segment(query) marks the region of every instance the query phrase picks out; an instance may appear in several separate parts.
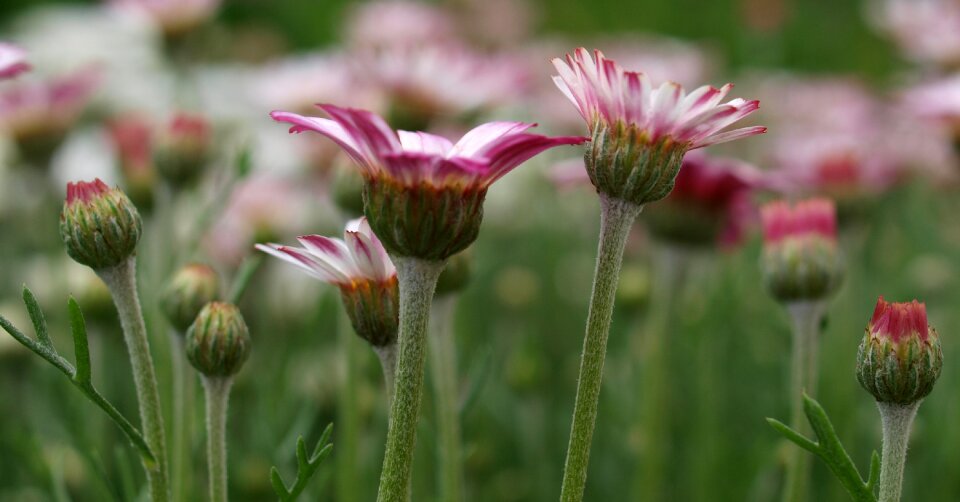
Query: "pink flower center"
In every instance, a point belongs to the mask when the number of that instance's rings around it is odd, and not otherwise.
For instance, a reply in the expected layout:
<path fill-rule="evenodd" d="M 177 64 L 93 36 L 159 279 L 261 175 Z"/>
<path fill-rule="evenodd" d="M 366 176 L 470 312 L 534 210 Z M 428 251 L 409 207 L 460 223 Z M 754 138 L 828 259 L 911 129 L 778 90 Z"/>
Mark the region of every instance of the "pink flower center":
<path fill-rule="evenodd" d="M 69 204 L 77 201 L 86 203 L 90 201 L 95 197 L 110 190 L 109 186 L 98 178 L 91 182 L 82 181 L 78 182 L 68 182 L 67 187 L 67 193 L 66 202 Z"/>
<path fill-rule="evenodd" d="M 908 338 L 913 334 L 917 334 L 923 342 L 928 339 L 928 324 L 925 304 L 914 300 L 908 303 L 886 302 L 881 295 L 878 301 L 870 323 L 870 331 L 872 336 L 876 338 L 887 338 L 896 343 Z"/>

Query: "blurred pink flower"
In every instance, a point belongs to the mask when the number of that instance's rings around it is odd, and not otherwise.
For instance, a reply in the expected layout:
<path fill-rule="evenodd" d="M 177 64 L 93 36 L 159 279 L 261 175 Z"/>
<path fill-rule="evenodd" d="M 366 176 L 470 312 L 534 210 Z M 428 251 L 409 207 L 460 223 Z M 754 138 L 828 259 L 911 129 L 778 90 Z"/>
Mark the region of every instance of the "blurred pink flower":
<path fill-rule="evenodd" d="M 345 36 L 349 45 L 354 48 L 375 49 L 402 47 L 419 47 L 435 45 L 443 45 L 458 41 L 458 29 L 454 19 L 449 12 L 434 4 L 408 0 L 381 1 L 359 3 L 354 6 L 347 19 Z"/>
<path fill-rule="evenodd" d="M 215 15 L 221 4 L 221 0 L 107 0 L 111 5 L 123 11 L 131 12 L 145 16 L 150 19 L 167 35 L 177 35 L 191 30 Z"/>
<path fill-rule="evenodd" d="M 237 264 L 249 253 L 256 242 L 271 241 L 292 233 L 302 226 L 304 218 L 305 200 L 298 184 L 292 180 L 268 175 L 255 175 L 239 184 L 232 192 L 221 217 L 211 228 L 204 245 L 216 260 L 226 263 Z"/>
<path fill-rule="evenodd" d="M 956 137 L 960 139 L 960 73 L 932 82 L 922 83 L 906 91 L 903 95 L 902 100 L 907 110 L 920 117 L 937 121 L 948 127 L 955 133 Z"/>
<path fill-rule="evenodd" d="M 918 62 L 933 63 L 947 68 L 960 66 L 960 3 L 956 0 L 877 0 L 871 13 L 875 25 L 893 39 L 905 56 Z"/>
<path fill-rule="evenodd" d="M 479 54 L 458 45 L 418 47 L 396 46 L 375 51 L 366 51 L 357 55 L 358 75 L 375 83 L 389 98 L 392 110 L 399 120 L 412 119 L 418 128 L 425 126 L 436 117 L 456 118 L 465 114 L 484 110 L 513 101 L 522 95 L 528 87 L 529 75 L 518 59 L 505 56 Z"/>
<path fill-rule="evenodd" d="M 774 201 L 766 204 L 760 209 L 765 244 L 775 244 L 788 239 L 816 236 L 832 242 L 836 241 L 837 231 L 836 207 L 832 200 L 822 198 L 815 198 L 797 202 L 792 205 L 785 201 Z"/>
<path fill-rule="evenodd" d="M 30 79 L 8 83 L 0 89 L 0 128 L 19 142 L 35 138 L 64 134 L 73 124 L 80 115 L 92 96 L 99 81 L 99 72 L 94 68 L 88 67 L 63 76 L 46 80 Z"/>
<path fill-rule="evenodd" d="M 455 144 L 445 138 L 424 132 L 393 131 L 382 118 L 368 111 L 325 105 L 320 106 L 332 119 L 301 116 L 293 113 L 276 111 L 270 114 L 275 120 L 292 124 L 290 132 L 315 131 L 335 141 L 360 168 L 364 177 L 373 180 L 388 180 L 403 186 L 428 185 L 434 187 L 456 186 L 462 189 L 473 188 L 484 189 L 501 177 L 530 158 L 552 147 L 582 143 L 586 137 L 548 137 L 524 132 L 535 125 L 518 122 L 492 122 L 480 125 L 468 132 Z"/>
<path fill-rule="evenodd" d="M 27 60 L 25 51 L 15 45 L 3 42 L 0 42 L 0 80 L 12 78 L 30 69 L 31 67 Z"/>
<path fill-rule="evenodd" d="M 380 241 L 373 232 L 366 218 L 358 218 L 349 222 L 346 226 L 343 240 L 316 235 L 307 235 L 297 238 L 303 247 L 294 247 L 275 244 L 257 244 L 255 248 L 294 265 L 306 271 L 312 277 L 350 290 L 360 283 L 370 281 L 381 283 L 396 281 L 396 270 Z"/>
<path fill-rule="evenodd" d="M 756 77 L 755 89 L 759 99 L 765 104 L 759 113 L 765 122 L 770 124 L 774 134 L 782 133 L 788 136 L 798 130 L 850 130 L 872 123 L 880 105 L 879 101 L 864 83 L 854 78 L 840 77 L 811 77 L 789 73 L 772 74 Z"/>
<path fill-rule="evenodd" d="M 625 70 L 615 62 L 605 58 L 601 51 L 595 51 L 595 61 L 586 49 L 580 48 L 572 55 L 567 55 L 566 60 L 554 59 L 554 65 L 560 75 L 553 78 L 557 86 L 577 108 L 591 132 L 599 125 L 635 127 L 645 142 L 651 144 L 668 141 L 686 149 L 694 149 L 764 133 L 767 128 L 758 126 L 725 131 L 727 127 L 756 111 L 759 107 L 759 101 L 736 98 L 724 104 L 720 103 L 733 87 L 730 83 L 719 89 L 709 86 L 700 87 L 688 95 L 678 83 L 666 82 L 655 88 L 645 74 Z"/>

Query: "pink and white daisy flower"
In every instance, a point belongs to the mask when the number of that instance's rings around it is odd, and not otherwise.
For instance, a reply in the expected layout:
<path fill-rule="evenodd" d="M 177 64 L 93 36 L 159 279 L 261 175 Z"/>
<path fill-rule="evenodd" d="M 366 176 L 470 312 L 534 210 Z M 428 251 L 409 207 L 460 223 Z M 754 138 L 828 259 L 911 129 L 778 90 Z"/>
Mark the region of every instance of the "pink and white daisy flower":
<path fill-rule="evenodd" d="M 365 178 L 364 189 L 365 211 L 373 228 L 392 254 L 431 260 L 444 260 L 469 246 L 477 236 L 482 218 L 482 204 L 490 185 L 525 161 L 546 150 L 557 146 L 578 144 L 585 141 L 585 137 L 549 137 L 525 132 L 535 124 L 516 122 L 489 122 L 470 130 L 456 144 L 441 136 L 424 132 L 394 131 L 378 116 L 368 111 L 325 105 L 320 106 L 332 119 L 303 116 L 287 112 L 274 112 L 270 115 L 277 121 L 291 123 L 290 132 L 315 131 L 333 140 L 350 156 Z"/>
<path fill-rule="evenodd" d="M 255 248 L 301 268 L 314 278 L 337 286 L 343 289 L 352 289 L 365 282 L 387 283 L 396 281 L 396 271 L 386 251 L 365 218 L 359 218 L 350 221 L 346 226 L 343 239 L 332 238 L 316 235 L 305 235 L 297 238 L 303 247 L 294 247 L 275 244 L 257 244 Z"/>
<path fill-rule="evenodd" d="M 960 64 L 960 3 L 955 0 L 879 0 L 871 13 L 875 25 L 893 39 L 906 57 L 921 63 L 932 63 L 945 67 L 955 67 Z"/>
<path fill-rule="evenodd" d="M 586 137 L 549 137 L 525 132 L 537 124 L 518 122 L 492 122 L 481 125 L 468 132 L 455 144 L 443 137 L 424 132 L 393 131 L 382 118 L 368 111 L 328 105 L 319 105 L 332 119 L 302 116 L 293 113 L 277 111 L 271 113 L 271 117 L 278 121 L 293 124 L 289 132 L 315 131 L 335 141 L 360 168 L 364 178 L 389 181 L 404 186 L 428 185 L 435 188 L 454 187 L 465 189 L 485 189 L 498 179 L 532 157 L 552 147 L 582 143 Z"/>
<path fill-rule="evenodd" d="M 30 69 L 31 67 L 26 58 L 26 52 L 18 46 L 0 41 L 0 80 L 12 78 Z"/>
<path fill-rule="evenodd" d="M 364 217 L 347 222 L 343 240 L 316 235 L 307 235 L 297 238 L 303 247 L 296 247 L 273 244 L 257 244 L 257 249 L 297 266 L 312 277 L 336 286 L 340 289 L 342 300 L 356 332 L 376 349 L 394 346 L 397 338 L 399 293 L 397 272 L 385 249 Z M 385 366 L 385 371 L 393 370 Z"/>
<path fill-rule="evenodd" d="M 554 58 L 553 63 L 559 75 L 553 77 L 557 86 L 577 108 L 593 133 L 600 123 L 608 127 L 618 125 L 637 129 L 641 140 L 651 144 L 667 141 L 690 150 L 764 133 L 766 127 L 756 126 L 724 131 L 727 127 L 748 116 L 759 108 L 759 101 L 737 98 L 721 104 L 733 86 L 729 83 L 718 89 L 711 86 L 703 86 L 688 94 L 678 83 L 666 82 L 655 88 L 644 73 L 627 71 L 614 61 L 606 59 L 601 51 L 594 51 L 595 60 L 585 48 L 580 48 L 564 59 Z"/>
<path fill-rule="evenodd" d="M 936 81 L 920 84 L 906 91 L 902 99 L 905 107 L 919 117 L 936 121 L 950 128 L 960 141 L 960 73 L 952 76 Z"/>
<path fill-rule="evenodd" d="M 349 45 L 355 48 L 376 49 L 394 47 L 421 47 L 456 43 L 458 30 L 455 20 L 449 12 L 437 6 L 417 1 L 405 0 L 365 2 L 353 8 L 346 22 L 346 38 Z"/>

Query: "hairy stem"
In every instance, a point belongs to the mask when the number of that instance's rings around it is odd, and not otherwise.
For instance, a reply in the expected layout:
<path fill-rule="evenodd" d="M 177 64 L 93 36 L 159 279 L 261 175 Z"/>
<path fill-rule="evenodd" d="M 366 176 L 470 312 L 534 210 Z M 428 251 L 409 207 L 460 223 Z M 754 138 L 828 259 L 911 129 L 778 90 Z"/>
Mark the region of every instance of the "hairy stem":
<path fill-rule="evenodd" d="M 803 394 L 816 396 L 818 358 L 819 328 L 824 315 L 825 305 L 819 301 L 790 303 L 787 307 L 792 323 L 791 381 L 790 385 L 791 415 L 790 427 L 804 435 L 809 435 L 811 431 L 803 409 Z M 782 500 L 786 502 L 803 502 L 808 499 L 809 481 L 812 457 L 799 449 L 791 448 L 786 459 L 786 475 Z"/>
<path fill-rule="evenodd" d="M 438 442 L 439 446 L 438 464 L 439 492 L 438 500 L 442 502 L 459 502 L 464 500 L 461 435 L 459 405 L 460 401 L 457 368 L 456 348 L 452 323 L 456 297 L 451 295 L 438 300 L 434 308 L 434 328 L 429 338 L 431 374 L 434 387 Z"/>
<path fill-rule="evenodd" d="M 591 302 L 589 309 L 571 430 L 560 497 L 563 502 L 578 502 L 582 500 L 586 481 L 591 442 L 596 419 L 607 341 L 614 305 L 614 301 L 625 245 L 633 222 L 641 210 L 640 206 L 601 194 L 601 229 Z"/>
<path fill-rule="evenodd" d="M 410 499 L 409 489 L 422 390 L 428 326 L 431 302 L 438 278 L 444 267 L 444 262 L 424 260 L 410 257 L 391 256 L 398 272 L 400 308 L 399 319 L 399 355 L 396 371 L 395 394 L 391 409 L 385 454 L 377 502 L 404 502 Z"/>
<path fill-rule="evenodd" d="M 337 411 L 337 436 L 336 440 L 338 452 L 336 459 L 336 500 L 346 502 L 356 502 L 360 500 L 359 490 L 360 486 L 358 457 L 360 437 L 360 423 L 357 398 L 357 339 L 347 313 L 341 309 L 338 321 L 338 342 L 342 364 Z"/>
<path fill-rule="evenodd" d="M 373 348 L 380 362 L 383 371 L 385 383 L 385 390 L 388 414 L 392 406 L 395 390 L 395 385 L 398 349 L 396 342 L 391 344 Z"/>
<path fill-rule="evenodd" d="M 903 474 L 912 423 L 919 407 L 920 401 L 907 405 L 877 402 L 881 417 L 883 438 L 878 502 L 899 502 L 901 497 Z"/>
<path fill-rule="evenodd" d="M 132 368 L 138 400 L 140 416 L 145 439 L 155 458 L 155 464 L 144 463 L 148 481 L 151 500 L 157 502 L 169 500 L 170 494 L 168 485 L 165 434 L 157 381 L 136 285 L 136 266 L 134 257 L 131 257 L 116 267 L 96 271 L 109 288 L 119 315 Z"/>
<path fill-rule="evenodd" d="M 210 377 L 204 376 L 202 379 L 205 392 L 206 406 L 207 452 L 210 502 L 224 502 L 228 501 L 227 478 L 226 424 L 229 395 L 233 377 Z"/>

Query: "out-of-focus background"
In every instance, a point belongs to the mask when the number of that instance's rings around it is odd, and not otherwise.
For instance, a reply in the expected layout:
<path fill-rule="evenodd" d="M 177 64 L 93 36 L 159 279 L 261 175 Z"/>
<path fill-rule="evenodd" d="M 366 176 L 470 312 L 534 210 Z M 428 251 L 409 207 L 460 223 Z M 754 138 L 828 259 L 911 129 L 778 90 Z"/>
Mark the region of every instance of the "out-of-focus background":
<path fill-rule="evenodd" d="M 960 64 L 960 3 L 949 0 L 728 0 L 702 1 L 452 0 L 444 2 L 349 2 L 342 0 L 119 0 L 107 2 L 4 0 L 0 6 L 0 38 L 26 49 L 32 70 L 0 85 L 0 313 L 25 329 L 30 324 L 19 296 L 24 283 L 36 292 L 60 349 L 69 354 L 67 295 L 76 296 L 89 322 L 96 384 L 129 417 L 137 412 L 118 321 L 105 289 L 93 273 L 66 257 L 56 229 L 66 181 L 97 176 L 131 194 L 148 226 L 139 250 L 141 288 L 167 412 L 171 411 L 171 346 L 156 294 L 172 272 L 190 260 L 212 264 L 227 286 L 258 241 L 292 242 L 300 234 L 339 235 L 357 197 L 348 160 L 318 134 L 290 135 L 267 115 L 274 108 L 322 116 L 311 104 L 327 102 L 373 109 L 399 128 L 428 129 L 455 136 L 484 119 L 534 120 L 546 134 L 584 134 L 583 122 L 551 82 L 551 59 L 581 46 L 600 49 L 627 68 L 688 87 L 736 82 L 732 96 L 761 99 L 761 110 L 750 122 L 769 126 L 770 133 L 706 152 L 751 163 L 760 181 L 729 218 L 737 231 L 721 240 L 687 239 L 656 225 L 657 204 L 638 222 L 628 246 L 611 337 L 585 500 L 768 501 L 778 499 L 786 445 L 763 418 L 788 418 L 789 317 L 762 287 L 755 204 L 779 196 L 826 195 L 838 201 L 847 274 L 824 323 L 818 397 L 862 472 L 881 439 L 875 404 L 854 378 L 855 353 L 876 298 L 927 301 L 931 324 L 941 332 L 945 356 L 943 376 L 919 412 L 907 465 L 904 500 L 960 500 L 960 448 L 956 334 L 960 328 L 960 228 L 955 144 L 960 128 L 960 81 L 950 75 Z M 481 236 L 471 248 L 472 280 L 453 300 L 468 501 L 544 501 L 557 499 L 570 423 L 598 229 L 598 199 L 588 185 L 577 182 L 579 148 L 557 148 L 521 167 L 490 189 Z M 240 305 L 253 337 L 253 353 L 235 385 L 228 426 L 231 501 L 271 500 L 270 465 L 292 478 L 296 436 L 315 440 L 328 422 L 336 422 L 333 457 L 324 464 L 302 500 L 372 500 L 375 496 L 386 428 L 381 375 L 374 355 L 361 340 L 337 335 L 343 324 L 337 291 L 279 262 L 266 261 Z M 0 501 L 132 500 L 144 482 L 133 451 L 109 421 L 51 368 L 3 333 L 0 344 Z M 435 418 L 429 367 L 413 486 L 414 500 L 434 500 L 437 492 Z M 194 426 L 192 500 L 203 498 L 205 478 L 201 406 L 196 406 Z M 847 501 L 841 485 L 817 462 L 811 501 Z M 666 365 L 661 382 L 644 382 L 646 348 L 654 337 L 663 343 Z M 205 168 L 200 174 L 157 172 L 158 159 L 172 151 Z M 654 439 L 641 418 L 648 399 L 657 399 L 667 419 Z M 652 495 L 645 483 L 651 457 L 659 459 L 662 489 Z"/>

